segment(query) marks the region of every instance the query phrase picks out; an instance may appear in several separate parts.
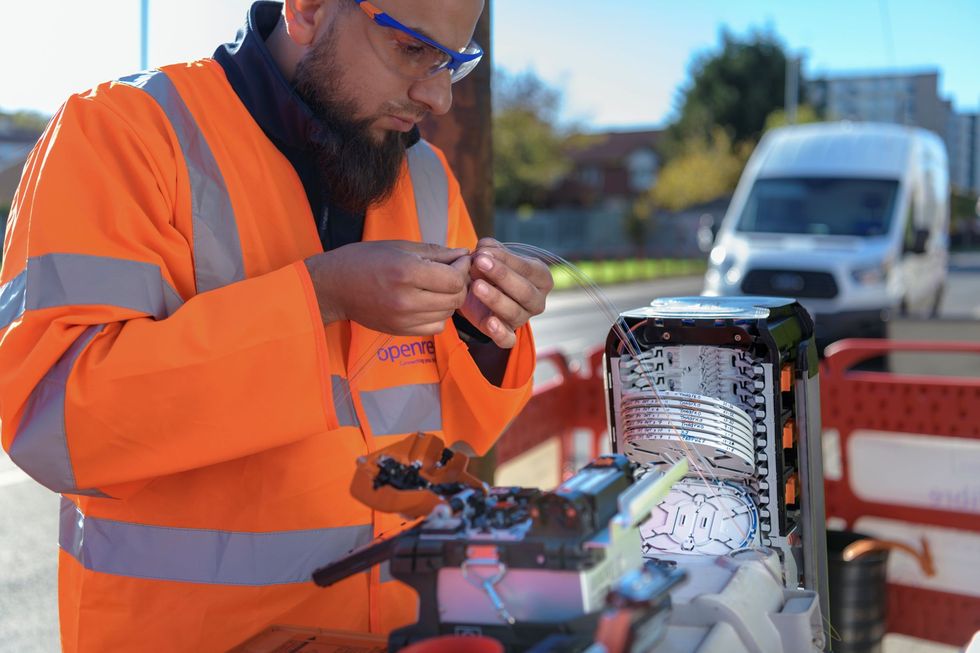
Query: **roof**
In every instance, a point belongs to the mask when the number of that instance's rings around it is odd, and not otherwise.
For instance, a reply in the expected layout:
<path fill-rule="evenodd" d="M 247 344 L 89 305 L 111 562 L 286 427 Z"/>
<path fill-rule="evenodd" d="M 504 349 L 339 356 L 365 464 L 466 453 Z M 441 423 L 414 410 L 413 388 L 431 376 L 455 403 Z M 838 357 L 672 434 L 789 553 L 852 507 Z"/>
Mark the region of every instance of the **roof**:
<path fill-rule="evenodd" d="M 893 70 L 872 71 L 874 70 L 831 73 L 816 77 L 810 80 L 814 82 L 863 81 L 871 81 L 938 77 L 940 73 L 939 69 L 926 68 L 925 69 Z"/>
<path fill-rule="evenodd" d="M 577 164 L 616 162 L 620 162 L 637 149 L 644 147 L 654 148 L 663 130 L 644 130 L 645 131 L 610 132 L 595 134 L 589 137 L 589 145 L 581 149 L 577 149 L 570 152 L 569 156 Z"/>
<path fill-rule="evenodd" d="M 779 128 L 767 134 L 757 151 L 759 155 L 753 167 L 758 166 L 759 176 L 816 175 L 820 176 L 829 175 L 901 178 L 908 165 L 913 140 L 934 140 L 935 136 L 919 128 L 887 124 L 838 122 L 840 123 L 817 123 Z"/>

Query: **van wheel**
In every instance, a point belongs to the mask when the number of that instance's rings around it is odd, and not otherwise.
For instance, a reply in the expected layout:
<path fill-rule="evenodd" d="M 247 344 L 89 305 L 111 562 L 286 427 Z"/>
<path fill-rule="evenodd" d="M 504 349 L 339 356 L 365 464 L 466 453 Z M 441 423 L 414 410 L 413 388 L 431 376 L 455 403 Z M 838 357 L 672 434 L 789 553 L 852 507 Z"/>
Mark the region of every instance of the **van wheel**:
<path fill-rule="evenodd" d="M 945 291 L 945 284 L 941 284 L 937 290 L 929 312 L 929 318 L 934 319 L 939 318 L 940 310 Z"/>

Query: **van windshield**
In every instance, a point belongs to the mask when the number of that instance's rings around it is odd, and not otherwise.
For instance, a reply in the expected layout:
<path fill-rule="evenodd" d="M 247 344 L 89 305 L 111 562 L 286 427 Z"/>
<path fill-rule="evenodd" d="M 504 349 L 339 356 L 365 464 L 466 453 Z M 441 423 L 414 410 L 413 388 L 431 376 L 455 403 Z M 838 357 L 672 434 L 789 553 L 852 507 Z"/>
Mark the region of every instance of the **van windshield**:
<path fill-rule="evenodd" d="M 841 178 L 769 178 L 756 180 L 736 227 L 737 231 L 755 233 L 804 234 L 848 236 L 877 236 L 886 234 L 891 223 L 898 186 L 897 180 Z"/>

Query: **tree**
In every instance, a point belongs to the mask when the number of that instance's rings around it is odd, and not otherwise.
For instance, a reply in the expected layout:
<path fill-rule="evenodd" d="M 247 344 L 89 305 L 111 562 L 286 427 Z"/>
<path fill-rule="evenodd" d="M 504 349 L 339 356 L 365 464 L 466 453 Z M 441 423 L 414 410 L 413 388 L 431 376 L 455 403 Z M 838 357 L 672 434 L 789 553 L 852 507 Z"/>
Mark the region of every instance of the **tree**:
<path fill-rule="evenodd" d="M 819 122 L 822 121 L 817 111 L 810 104 L 803 104 L 798 107 L 795 120 L 793 124 L 803 124 Z M 775 110 L 766 117 L 764 125 L 764 132 L 776 128 L 789 125 L 787 114 L 784 108 L 780 108 Z"/>
<path fill-rule="evenodd" d="M 13 128 L 19 131 L 31 133 L 40 133 L 45 127 L 50 118 L 34 111 L 21 110 L 11 113 L 7 113 L 0 111 L 0 123 L 7 122 Z"/>
<path fill-rule="evenodd" d="M 719 198 L 733 191 L 752 148 L 749 142 L 733 146 L 731 139 L 723 128 L 716 127 L 708 139 L 692 138 L 685 144 L 685 149 L 667 163 L 660 172 L 657 182 L 648 195 L 654 207 L 675 211 Z"/>
<path fill-rule="evenodd" d="M 642 258 L 646 256 L 646 244 L 647 234 L 655 231 L 657 226 L 654 214 L 654 205 L 648 193 L 637 198 L 629 204 L 625 212 L 623 225 L 626 236 L 636 250 L 636 255 Z"/>
<path fill-rule="evenodd" d="M 562 99 L 560 91 L 549 86 L 531 72 L 512 75 L 497 68 L 493 77 L 493 123 L 494 183 L 495 205 L 514 209 L 523 205 L 540 205 L 551 188 L 569 169 L 570 163 L 565 150 L 565 142 L 570 134 L 557 126 Z"/>
<path fill-rule="evenodd" d="M 690 69 L 691 83 L 683 90 L 678 119 L 669 127 L 665 140 L 664 152 L 669 158 L 682 152 L 690 139 L 710 140 L 715 127 L 721 126 L 729 135 L 732 142 L 757 141 L 763 130 L 767 116 L 785 104 L 784 94 L 787 59 L 782 46 L 774 34 L 766 32 L 753 32 L 743 41 L 724 29 L 721 34 L 721 51 L 702 54 L 695 59 Z"/>

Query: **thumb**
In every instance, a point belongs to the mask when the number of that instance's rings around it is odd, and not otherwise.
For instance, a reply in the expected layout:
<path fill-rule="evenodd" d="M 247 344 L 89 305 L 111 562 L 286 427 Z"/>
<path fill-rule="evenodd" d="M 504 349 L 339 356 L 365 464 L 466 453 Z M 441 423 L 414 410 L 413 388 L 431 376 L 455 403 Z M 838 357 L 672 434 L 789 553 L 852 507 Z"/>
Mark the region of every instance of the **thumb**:
<path fill-rule="evenodd" d="M 464 255 L 449 264 L 465 277 L 467 286 L 469 286 L 470 278 L 470 274 L 471 260 L 469 256 Z"/>
<path fill-rule="evenodd" d="M 467 248 L 449 248 L 439 245 L 431 243 L 412 243 L 411 251 L 422 258 L 433 262 L 449 264 L 470 253 Z"/>

